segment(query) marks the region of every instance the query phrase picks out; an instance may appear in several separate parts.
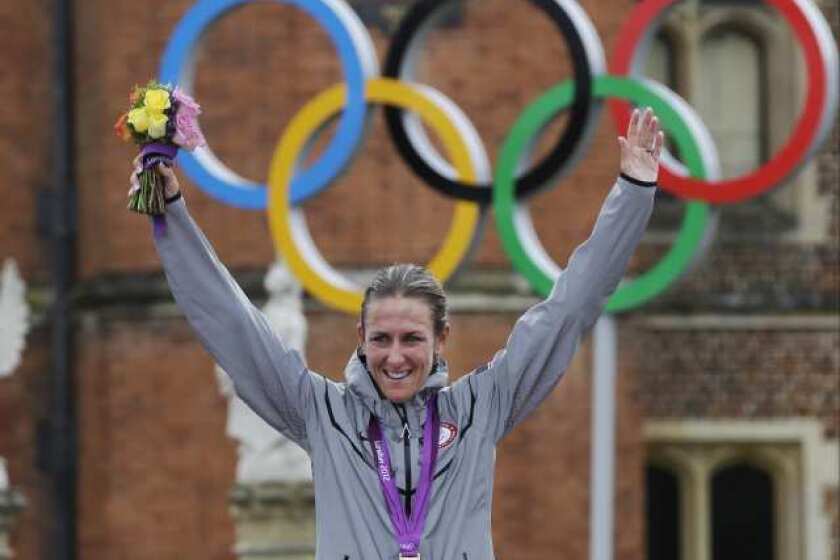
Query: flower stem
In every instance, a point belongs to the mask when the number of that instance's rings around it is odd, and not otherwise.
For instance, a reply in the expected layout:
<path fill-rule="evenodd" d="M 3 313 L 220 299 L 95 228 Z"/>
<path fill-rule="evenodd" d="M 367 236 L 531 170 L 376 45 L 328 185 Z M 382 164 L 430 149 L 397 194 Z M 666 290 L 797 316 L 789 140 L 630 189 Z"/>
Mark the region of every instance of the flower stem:
<path fill-rule="evenodd" d="M 162 179 L 154 169 L 145 169 L 140 172 L 138 177 L 140 188 L 130 194 L 129 198 L 128 209 L 135 212 L 152 216 L 165 214 L 165 198 L 163 190 L 164 186 Z"/>

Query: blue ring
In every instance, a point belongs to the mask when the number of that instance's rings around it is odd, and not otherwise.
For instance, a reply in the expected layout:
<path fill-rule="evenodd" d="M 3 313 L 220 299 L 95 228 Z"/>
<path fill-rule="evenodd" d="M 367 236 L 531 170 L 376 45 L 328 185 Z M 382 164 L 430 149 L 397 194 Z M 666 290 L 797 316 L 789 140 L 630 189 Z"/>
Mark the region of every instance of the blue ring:
<path fill-rule="evenodd" d="M 352 157 L 364 132 L 367 110 L 365 99 L 366 74 L 363 63 L 349 30 L 325 0 L 275 0 L 281 3 L 296 5 L 308 13 L 326 30 L 338 52 L 347 88 L 347 103 L 338 123 L 335 134 L 327 148 L 309 168 L 301 171 L 293 178 L 290 191 L 292 204 L 296 205 L 321 191 L 339 174 Z M 159 82 L 178 85 L 195 45 L 206 28 L 228 11 L 250 0 L 199 0 L 184 16 L 177 25 L 161 58 Z M 234 183 L 213 174 L 192 153 L 181 150 L 178 159 L 187 176 L 208 194 L 230 205 L 244 209 L 263 210 L 267 207 L 267 186 L 263 183 Z"/>

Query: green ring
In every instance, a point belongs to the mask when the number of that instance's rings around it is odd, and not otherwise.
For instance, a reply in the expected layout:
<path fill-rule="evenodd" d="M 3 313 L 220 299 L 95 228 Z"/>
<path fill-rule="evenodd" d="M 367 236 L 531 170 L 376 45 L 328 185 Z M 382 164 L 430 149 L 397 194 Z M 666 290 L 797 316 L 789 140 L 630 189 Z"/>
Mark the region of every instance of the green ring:
<path fill-rule="evenodd" d="M 535 135 L 561 110 L 571 102 L 574 90 L 574 80 L 567 80 L 549 90 L 525 109 L 513 126 L 503 145 L 496 168 L 493 200 L 497 226 L 505 250 L 517 270 L 523 274 L 534 290 L 543 297 L 548 296 L 556 280 L 528 254 L 534 250 L 543 251 L 538 240 L 522 234 L 514 221 L 516 213 L 528 211 L 515 200 L 515 173 L 519 159 Z M 676 240 L 667 254 L 650 270 L 629 282 L 623 282 L 607 302 L 606 311 L 612 313 L 625 311 L 641 305 L 665 290 L 689 267 L 703 242 L 710 215 L 708 203 L 692 201 L 687 203 L 680 230 Z M 689 127 L 674 108 L 656 92 L 642 82 L 629 78 L 602 75 L 595 78 L 593 95 L 600 98 L 615 97 L 631 101 L 640 106 L 651 106 L 659 119 L 662 127 L 675 142 L 689 172 L 694 178 L 705 178 L 707 171 L 697 142 Z"/>

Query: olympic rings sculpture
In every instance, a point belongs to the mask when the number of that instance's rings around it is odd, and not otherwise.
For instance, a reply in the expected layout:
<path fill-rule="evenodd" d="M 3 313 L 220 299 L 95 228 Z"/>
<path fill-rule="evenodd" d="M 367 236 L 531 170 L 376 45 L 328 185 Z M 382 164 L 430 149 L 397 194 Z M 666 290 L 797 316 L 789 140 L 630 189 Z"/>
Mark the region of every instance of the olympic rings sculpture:
<path fill-rule="evenodd" d="M 698 260 L 714 235 L 716 215 L 709 203 L 733 203 L 758 195 L 791 177 L 817 150 L 830 131 L 837 109 L 838 75 L 837 46 L 819 9 L 809 0 L 767 0 L 787 21 L 804 51 L 808 80 L 806 100 L 787 145 L 756 171 L 734 179 L 721 180 L 716 150 L 709 131 L 688 104 L 667 87 L 640 76 L 641 55 L 655 35 L 659 21 L 678 0 L 644 0 L 633 9 L 619 35 L 607 75 L 603 49 L 593 24 L 575 0 L 528 0 L 552 19 L 567 44 L 573 63 L 573 78 L 556 85 L 523 110 L 504 141 L 495 169 L 491 169 L 486 151 L 472 123 L 456 104 L 434 88 L 412 82 L 412 69 L 427 33 L 454 2 L 446 0 L 418 0 L 407 13 L 395 34 L 381 78 L 371 40 L 363 24 L 344 0 L 275 0 L 302 8 L 327 31 L 340 59 L 345 81 L 318 95 L 293 117 L 279 140 L 271 162 L 267 186 L 238 176 L 207 149 L 178 155 L 185 173 L 201 188 L 224 203 L 247 209 L 267 209 L 275 246 L 307 291 L 329 306 L 354 314 L 359 312 L 363 289 L 331 267 L 316 248 L 298 204 L 327 188 L 350 161 L 362 138 L 371 103 L 385 104 L 386 125 L 396 147 L 413 172 L 438 191 L 457 200 L 452 222 L 441 246 L 427 266 L 443 282 L 458 270 L 479 240 L 485 212 L 492 206 L 503 245 L 513 264 L 538 294 L 547 295 L 561 269 L 547 254 L 532 225 L 525 199 L 548 186 L 569 168 L 586 147 L 604 99 L 608 99 L 617 128 L 624 131 L 629 116 L 628 103 L 652 107 L 685 162 L 663 156 L 659 185 L 686 200 L 684 219 L 672 247 L 658 263 L 638 277 L 622 283 L 607 303 L 607 312 L 620 312 L 638 307 L 666 289 Z M 192 89 L 195 49 L 208 25 L 250 0 L 198 0 L 177 25 L 161 60 L 160 80 Z M 568 109 L 568 124 L 546 157 L 523 172 L 534 137 L 561 112 Z M 327 121 L 340 113 L 339 124 L 327 148 L 308 169 L 297 169 L 300 158 Z M 439 155 L 425 134 L 420 118 L 439 135 L 448 158 Z"/>

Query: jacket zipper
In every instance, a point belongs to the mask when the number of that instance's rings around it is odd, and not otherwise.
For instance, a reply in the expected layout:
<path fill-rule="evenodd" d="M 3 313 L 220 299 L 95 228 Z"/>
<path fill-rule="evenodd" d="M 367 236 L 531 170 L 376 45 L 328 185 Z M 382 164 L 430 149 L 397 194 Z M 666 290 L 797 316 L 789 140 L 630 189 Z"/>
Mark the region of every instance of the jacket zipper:
<path fill-rule="evenodd" d="M 411 517 L 411 490 L 412 486 L 411 463 L 411 456 L 410 443 L 411 433 L 407 415 L 404 404 L 395 405 L 403 426 L 403 430 L 402 435 L 404 451 L 405 487 L 405 511 L 407 516 Z"/>

